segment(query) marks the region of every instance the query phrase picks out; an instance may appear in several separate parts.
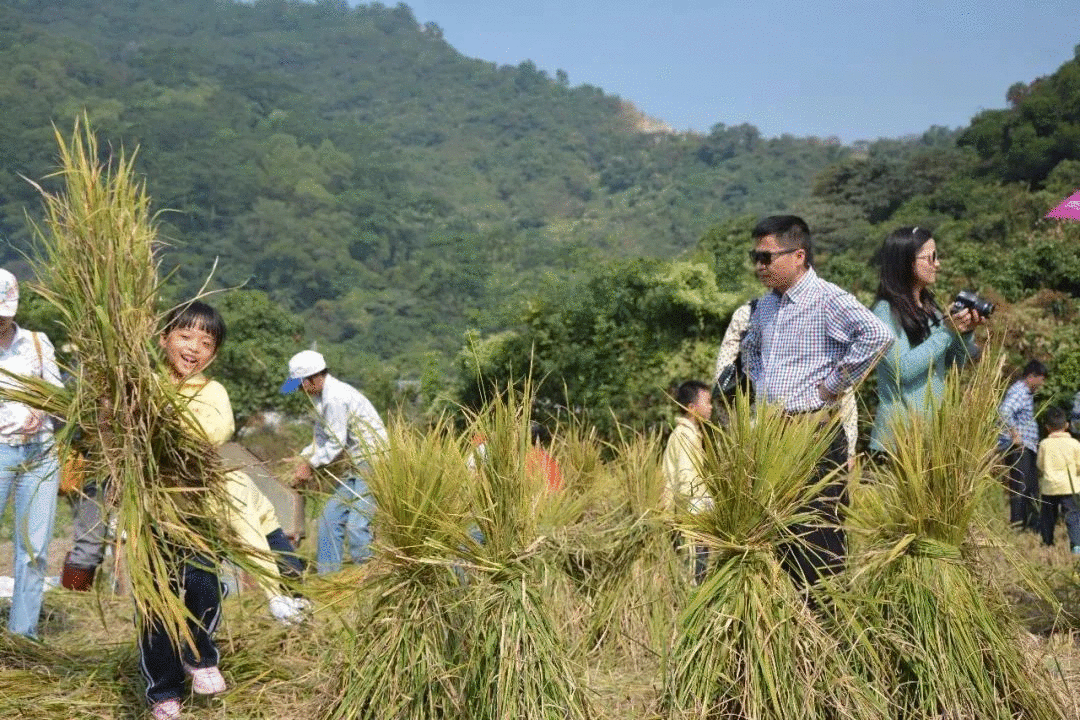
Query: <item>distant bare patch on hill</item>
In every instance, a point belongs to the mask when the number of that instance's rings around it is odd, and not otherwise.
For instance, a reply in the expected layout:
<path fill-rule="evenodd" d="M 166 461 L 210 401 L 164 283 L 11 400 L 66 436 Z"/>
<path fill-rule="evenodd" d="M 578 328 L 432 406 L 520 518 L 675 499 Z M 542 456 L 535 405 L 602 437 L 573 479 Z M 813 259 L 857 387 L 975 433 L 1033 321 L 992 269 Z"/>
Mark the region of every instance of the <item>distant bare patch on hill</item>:
<path fill-rule="evenodd" d="M 633 132 L 644 134 L 663 134 L 672 135 L 677 134 L 675 130 L 663 120 L 644 115 L 632 102 L 625 100 L 619 100 L 619 111 L 620 119 L 627 123 L 628 129 Z"/>

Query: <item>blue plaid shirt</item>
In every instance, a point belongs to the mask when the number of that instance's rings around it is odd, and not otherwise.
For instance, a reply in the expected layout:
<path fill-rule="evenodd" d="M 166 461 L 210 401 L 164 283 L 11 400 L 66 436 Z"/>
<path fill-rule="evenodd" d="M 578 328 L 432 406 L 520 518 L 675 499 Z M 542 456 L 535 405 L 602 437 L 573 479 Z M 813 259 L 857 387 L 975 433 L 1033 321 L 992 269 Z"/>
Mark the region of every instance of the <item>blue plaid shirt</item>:
<path fill-rule="evenodd" d="M 999 439 L 999 448 L 1007 449 L 1013 442 L 1010 430 L 1014 430 L 1018 436 L 1020 445 L 1037 453 L 1039 438 L 1038 428 L 1034 415 L 1034 405 L 1033 396 L 1030 389 L 1024 380 L 1018 380 L 1008 388 L 999 407 L 999 415 L 1006 429 Z"/>
<path fill-rule="evenodd" d="M 835 285 L 819 278 L 811 267 L 796 284 L 781 295 L 771 293 L 759 299 L 742 344 L 744 368 L 754 384 L 758 402 L 781 403 L 788 412 L 806 412 L 821 409 L 825 404 L 819 394 L 819 384 L 836 395 L 863 378 L 894 340 L 892 332 L 852 295 Z"/>

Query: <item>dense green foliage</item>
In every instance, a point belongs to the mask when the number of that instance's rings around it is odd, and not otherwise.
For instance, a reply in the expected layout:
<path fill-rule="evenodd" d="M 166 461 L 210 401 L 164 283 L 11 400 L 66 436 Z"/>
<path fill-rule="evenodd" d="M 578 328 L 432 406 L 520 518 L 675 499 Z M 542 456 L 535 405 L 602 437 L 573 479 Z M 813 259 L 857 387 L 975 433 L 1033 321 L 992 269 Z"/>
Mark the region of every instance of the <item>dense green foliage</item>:
<path fill-rule="evenodd" d="M 11 111 L 0 122 L 0 232 L 11 241 L 0 260 L 11 264 L 26 247 L 25 210 L 36 213 L 36 197 L 22 177 L 41 179 L 54 167 L 50 122 L 65 128 L 83 109 L 107 143 L 139 148 L 138 164 L 162 217 L 180 296 L 199 288 L 217 257 L 217 286 L 249 285 L 305 319 L 308 337 L 338 349 L 347 375 L 417 377 L 434 357 L 451 358 L 468 326 L 497 329 L 507 300 L 535 290 L 548 273 L 565 276 L 602 256 L 666 256 L 689 246 L 712 221 L 731 212 L 762 212 L 787 205 L 821 168 L 849 153 L 837 143 L 789 137 L 762 139 L 753 126 L 717 127 L 706 137 L 656 130 L 631 105 L 592 86 L 573 86 L 563 71 L 552 78 L 529 61 L 514 67 L 465 58 L 446 43 L 436 24 L 419 25 L 407 6 L 349 6 L 343 2 L 184 0 L 165 4 L 141 0 L 73 0 L 0 2 L 0 59 L 9 70 L 0 82 L 0 97 Z"/>
<path fill-rule="evenodd" d="M 1041 187 L 1063 161 L 1076 161 L 1080 154 L 1080 106 L 1075 102 L 1080 90 L 1080 65 L 1074 59 L 1049 77 L 1039 78 L 1028 84 L 1019 82 L 1008 88 L 1007 97 L 1012 109 L 986 111 L 977 116 L 961 139 L 962 144 L 973 147 L 978 151 L 986 172 L 1007 181 L 1020 181 Z"/>
<path fill-rule="evenodd" d="M 681 378 L 702 374 L 701 368 L 709 366 L 725 321 L 742 297 L 736 293 L 719 291 L 711 266 L 701 263 L 638 260 L 613 264 L 571 287 L 561 286 L 523 308 L 520 328 L 500 333 L 470 345 L 463 353 L 462 364 L 470 379 L 463 392 L 465 402 L 478 407 L 493 397 L 492 389 L 533 378 L 538 401 L 548 412 L 584 414 L 598 427 L 611 433 L 617 421 L 638 426 L 663 419 L 670 403 L 665 396 Z M 609 409 L 618 409 L 618 418 L 611 417 Z"/>
<path fill-rule="evenodd" d="M 619 98 L 555 72 L 554 79 L 530 62 L 508 67 L 463 57 L 445 42 L 436 24 L 419 25 L 407 5 L 349 5 L 336 0 L 180 0 L 165 5 L 144 0 L 1 0 L 0 9 L 1 98 L 9 111 L 0 124 L 0 262 L 22 273 L 30 248 L 24 214 L 39 212 L 35 192 L 23 178 L 44 179 L 55 166 L 51 124 L 64 128 L 84 109 L 106 143 L 140 148 L 137 163 L 158 209 L 177 298 L 200 288 L 217 260 L 211 287 L 244 286 L 266 297 L 237 303 L 287 322 L 238 352 L 253 367 L 279 368 L 281 358 L 316 341 L 336 370 L 388 404 L 401 387 L 456 393 L 447 383 L 466 329 L 475 330 L 465 354 L 483 352 L 467 366 L 459 399 L 474 400 L 476 363 L 504 379 L 531 368 L 551 395 L 591 391 L 570 401 L 606 416 L 605 408 L 643 408 L 680 375 L 708 376 L 707 347 L 716 343 L 732 305 L 756 291 L 743 260 L 753 216 L 788 210 L 804 214 L 815 231 L 821 273 L 869 300 L 877 282 L 869 260 L 886 232 L 901 223 L 933 227 L 945 262 L 939 292 L 944 296 L 965 285 L 1017 306 L 1038 340 L 1017 340 L 1013 349 L 1062 363 L 1055 391 L 1080 384 L 1080 363 L 1059 356 L 1075 344 L 1068 320 L 1076 311 L 1076 228 L 1042 220 L 1043 213 L 1080 184 L 1080 61 L 1072 60 L 1051 76 L 1008 89 L 1009 109 L 982 112 L 964 129 L 932 128 L 919 138 L 844 145 L 814 138 L 763 138 L 754 126 L 718 124 L 706 135 L 672 133 Z M 716 285 L 688 305 L 681 294 L 683 261 L 716 272 Z M 610 363 L 631 363 L 639 385 L 616 392 Z M 246 388 L 235 391 L 245 413 L 278 399 Z M 712 294 L 725 298 L 702 315 L 688 309 Z M 614 322 L 611 328 L 590 326 L 589 312 Z M 611 351 L 567 351 L 588 347 L 594 336 Z M 1058 295 L 1033 298 L 1044 287 Z"/>
<path fill-rule="evenodd" d="M 302 410 L 308 406 L 308 401 L 300 392 L 285 399 L 278 390 L 285 377 L 287 362 L 303 337 L 303 323 L 270 300 L 265 293 L 255 290 L 240 290 L 209 299 L 221 313 L 227 328 L 227 336 L 209 373 L 228 388 L 236 422 L 239 427 L 253 414 L 261 410 L 274 409 Z"/>

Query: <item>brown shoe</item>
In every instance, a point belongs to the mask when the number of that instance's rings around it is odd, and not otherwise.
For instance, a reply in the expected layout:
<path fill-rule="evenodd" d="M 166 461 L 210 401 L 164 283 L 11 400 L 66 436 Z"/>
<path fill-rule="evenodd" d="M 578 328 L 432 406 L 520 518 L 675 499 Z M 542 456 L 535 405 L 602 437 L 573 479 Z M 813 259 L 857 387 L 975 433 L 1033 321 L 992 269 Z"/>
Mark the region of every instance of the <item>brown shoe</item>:
<path fill-rule="evenodd" d="M 61 586 L 69 590 L 82 591 L 89 591 L 92 589 L 96 568 L 86 568 L 75 566 L 65 562 L 62 570 L 61 581 Z"/>

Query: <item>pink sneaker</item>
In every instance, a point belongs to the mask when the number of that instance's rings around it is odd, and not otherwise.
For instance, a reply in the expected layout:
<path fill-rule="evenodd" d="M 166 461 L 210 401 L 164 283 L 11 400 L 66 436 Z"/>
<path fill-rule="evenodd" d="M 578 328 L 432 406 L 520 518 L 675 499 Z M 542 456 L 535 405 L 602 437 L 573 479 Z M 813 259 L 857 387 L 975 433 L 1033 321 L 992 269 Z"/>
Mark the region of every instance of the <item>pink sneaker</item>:
<path fill-rule="evenodd" d="M 223 677 L 218 668 L 214 666 L 203 668 L 193 668 L 185 665 L 184 670 L 190 675 L 192 683 L 192 690 L 195 694 L 202 695 L 211 695 L 225 691 L 227 686 Z"/>
<path fill-rule="evenodd" d="M 179 701 L 173 698 L 154 704 L 151 709 L 151 714 L 154 720 L 178 720 L 181 716 L 181 707 Z"/>

